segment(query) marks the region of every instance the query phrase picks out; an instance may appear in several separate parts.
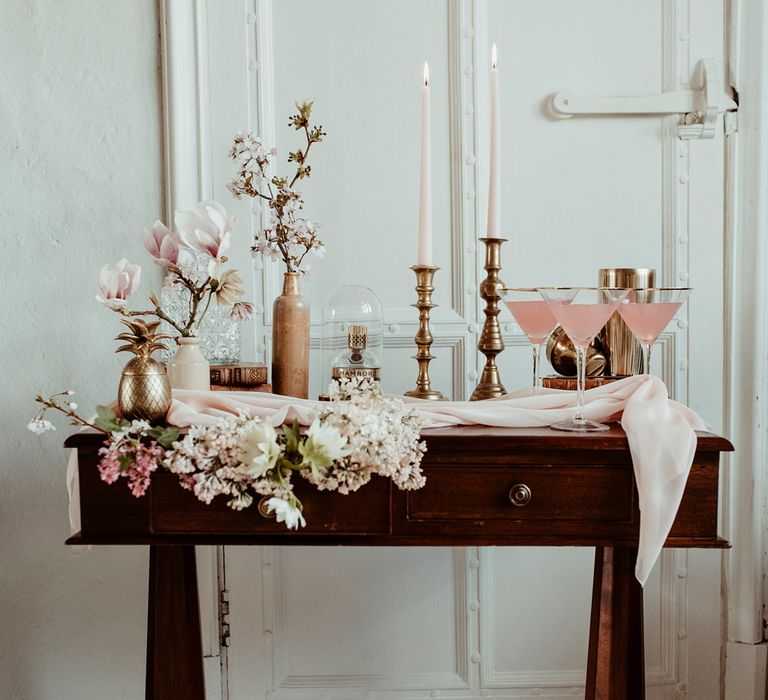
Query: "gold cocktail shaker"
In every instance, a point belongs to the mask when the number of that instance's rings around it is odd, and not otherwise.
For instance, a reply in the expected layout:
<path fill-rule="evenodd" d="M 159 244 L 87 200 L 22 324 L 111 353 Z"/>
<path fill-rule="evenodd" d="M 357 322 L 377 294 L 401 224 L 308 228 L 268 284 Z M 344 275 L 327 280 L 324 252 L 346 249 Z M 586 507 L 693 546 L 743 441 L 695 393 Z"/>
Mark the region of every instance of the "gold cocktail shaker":
<path fill-rule="evenodd" d="M 623 320 L 617 310 L 612 316 L 601 331 L 598 337 L 608 356 L 608 374 L 615 376 L 628 376 L 642 373 L 643 362 L 641 346 Z M 599 270 L 598 281 L 598 286 L 612 288 L 646 288 L 655 286 L 655 270 L 646 268 L 608 268 Z"/>
<path fill-rule="evenodd" d="M 575 348 L 562 327 L 558 325 L 550 335 L 546 347 L 546 356 L 555 371 L 563 377 L 576 377 L 576 365 Z M 607 353 L 602 347 L 600 341 L 596 338 L 587 349 L 585 373 L 587 377 L 593 378 L 607 374 Z"/>

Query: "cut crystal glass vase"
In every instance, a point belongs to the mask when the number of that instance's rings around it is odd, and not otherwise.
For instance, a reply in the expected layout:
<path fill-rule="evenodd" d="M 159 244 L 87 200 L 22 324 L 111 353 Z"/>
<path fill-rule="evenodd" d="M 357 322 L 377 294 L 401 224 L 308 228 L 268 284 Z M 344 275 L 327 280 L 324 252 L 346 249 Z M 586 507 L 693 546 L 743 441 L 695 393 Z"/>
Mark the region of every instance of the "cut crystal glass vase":
<path fill-rule="evenodd" d="M 226 364 L 234 364 L 240 362 L 240 330 L 238 322 L 230 317 L 230 306 L 218 305 L 214 299 L 211 304 L 199 330 L 201 352 L 211 365 Z M 189 290 L 179 285 L 163 284 L 160 295 L 160 305 L 164 312 L 176 322 L 182 322 L 186 317 L 189 309 L 190 295 Z M 161 360 L 167 363 L 176 351 L 176 343 L 170 343 L 168 349 L 162 353 Z M 176 337 L 180 334 L 169 324 L 163 322 L 160 332 Z"/>

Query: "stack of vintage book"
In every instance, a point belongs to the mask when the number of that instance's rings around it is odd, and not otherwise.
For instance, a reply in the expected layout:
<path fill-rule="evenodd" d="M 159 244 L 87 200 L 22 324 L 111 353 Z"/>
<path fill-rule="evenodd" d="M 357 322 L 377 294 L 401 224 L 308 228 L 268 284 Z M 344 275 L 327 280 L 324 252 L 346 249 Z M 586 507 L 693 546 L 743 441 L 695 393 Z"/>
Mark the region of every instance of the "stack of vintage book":
<path fill-rule="evenodd" d="M 577 389 L 577 378 L 557 375 L 550 375 L 542 378 L 542 387 L 547 388 L 574 391 Z M 586 390 L 598 387 L 623 377 L 599 376 L 595 377 L 586 377 L 585 382 L 585 388 Z"/>
<path fill-rule="evenodd" d="M 257 391 L 271 393 L 272 388 L 268 381 L 267 365 L 254 363 L 240 363 L 231 365 L 211 365 L 210 372 L 211 391 Z"/>

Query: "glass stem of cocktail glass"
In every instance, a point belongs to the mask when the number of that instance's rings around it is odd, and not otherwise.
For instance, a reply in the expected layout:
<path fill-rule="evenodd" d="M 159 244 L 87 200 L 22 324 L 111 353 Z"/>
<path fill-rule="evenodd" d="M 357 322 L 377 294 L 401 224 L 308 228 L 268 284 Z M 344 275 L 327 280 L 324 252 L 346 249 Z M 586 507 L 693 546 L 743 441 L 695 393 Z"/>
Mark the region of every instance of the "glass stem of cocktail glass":
<path fill-rule="evenodd" d="M 650 374 L 651 368 L 651 353 L 652 343 L 648 342 L 642 342 L 641 345 L 642 349 L 643 363 L 643 373 L 647 375 Z"/>
<path fill-rule="evenodd" d="M 586 366 L 587 346 L 579 345 L 575 345 L 577 377 L 577 399 L 574 416 L 574 420 L 578 422 L 586 422 L 584 411 L 584 397 L 586 373 Z"/>
<path fill-rule="evenodd" d="M 533 374 L 532 385 L 535 394 L 539 386 L 539 366 L 542 343 L 531 343 L 532 350 L 533 370 Z"/>

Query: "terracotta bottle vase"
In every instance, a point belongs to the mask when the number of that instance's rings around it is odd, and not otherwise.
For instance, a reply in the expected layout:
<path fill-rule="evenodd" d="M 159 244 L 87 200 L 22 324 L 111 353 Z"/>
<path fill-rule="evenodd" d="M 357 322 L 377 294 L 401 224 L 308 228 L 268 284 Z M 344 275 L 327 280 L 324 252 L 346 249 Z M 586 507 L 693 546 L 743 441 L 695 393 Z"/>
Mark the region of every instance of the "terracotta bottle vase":
<path fill-rule="evenodd" d="M 273 307 L 272 352 L 272 377 L 273 389 L 276 394 L 301 398 L 308 398 L 309 386 L 309 358 L 310 312 L 309 302 L 299 293 L 299 272 L 285 272 L 282 293 L 275 299 Z"/>

